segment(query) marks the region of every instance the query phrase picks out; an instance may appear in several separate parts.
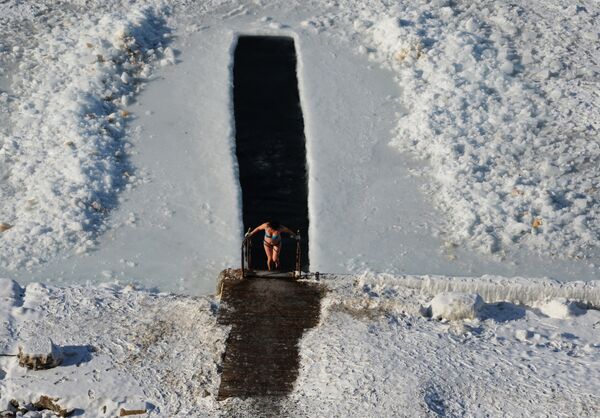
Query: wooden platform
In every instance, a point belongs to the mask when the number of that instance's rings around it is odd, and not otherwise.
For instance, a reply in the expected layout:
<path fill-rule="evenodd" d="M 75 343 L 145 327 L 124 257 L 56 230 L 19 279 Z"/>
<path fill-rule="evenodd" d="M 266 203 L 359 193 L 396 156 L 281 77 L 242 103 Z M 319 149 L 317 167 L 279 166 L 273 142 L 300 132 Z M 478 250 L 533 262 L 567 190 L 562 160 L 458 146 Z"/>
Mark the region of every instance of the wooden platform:
<path fill-rule="evenodd" d="M 287 395 L 292 389 L 298 374 L 299 354 L 297 345 L 305 330 L 318 325 L 322 288 L 316 284 L 295 281 L 289 274 L 257 276 L 241 280 L 241 270 L 227 270 L 221 274 L 220 286 L 221 294 L 221 305 L 218 322 L 232 327 L 227 342 L 218 397 L 219 401 L 231 397 L 245 398 L 254 397 L 278 397 Z"/>

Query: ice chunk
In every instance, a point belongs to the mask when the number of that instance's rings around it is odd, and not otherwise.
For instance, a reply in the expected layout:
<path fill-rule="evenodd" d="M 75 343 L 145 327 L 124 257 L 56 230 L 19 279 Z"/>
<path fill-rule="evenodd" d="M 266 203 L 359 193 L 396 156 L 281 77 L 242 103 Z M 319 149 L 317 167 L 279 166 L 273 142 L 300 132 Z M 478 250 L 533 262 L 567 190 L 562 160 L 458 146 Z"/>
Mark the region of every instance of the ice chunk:
<path fill-rule="evenodd" d="M 544 314 L 552 318 L 561 319 L 565 319 L 577 316 L 584 314 L 586 310 L 580 307 L 580 305 L 575 301 L 570 300 L 565 298 L 557 298 L 545 303 L 539 307 L 540 311 Z"/>
<path fill-rule="evenodd" d="M 472 319 L 476 318 L 479 311 L 484 304 L 483 300 L 479 294 L 475 293 L 449 292 L 437 294 L 431 302 L 431 307 L 432 317 L 438 319 L 456 320 L 465 319 Z"/>
<path fill-rule="evenodd" d="M 61 364 L 63 360 L 63 354 L 61 348 L 54 344 L 51 339 L 43 336 L 33 336 L 19 343 L 19 365 L 33 370 L 52 368 Z"/>
<path fill-rule="evenodd" d="M 522 329 L 518 329 L 516 330 L 515 331 L 515 337 L 517 340 L 525 342 L 533 336 L 533 333 L 530 331 Z"/>
<path fill-rule="evenodd" d="M 175 64 L 175 53 L 173 49 L 169 47 L 168 47 L 164 49 L 164 54 L 163 52 L 164 60 L 169 64 Z"/>

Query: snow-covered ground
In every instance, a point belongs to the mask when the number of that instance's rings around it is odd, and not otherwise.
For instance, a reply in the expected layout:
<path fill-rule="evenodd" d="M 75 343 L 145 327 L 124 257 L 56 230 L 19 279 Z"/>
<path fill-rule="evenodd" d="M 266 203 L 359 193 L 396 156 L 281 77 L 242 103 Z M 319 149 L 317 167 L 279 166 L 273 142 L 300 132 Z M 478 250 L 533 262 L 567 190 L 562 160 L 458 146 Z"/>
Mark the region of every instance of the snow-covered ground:
<path fill-rule="evenodd" d="M 11 228 L 3 234 L 0 244 L 3 267 L 10 269 L 32 266 L 48 260 L 62 250 L 72 250 L 78 253 L 86 253 L 96 234 L 104 230 L 102 221 L 107 211 L 116 206 L 116 194 L 136 179 L 128 174 L 126 142 L 123 129 L 128 113 L 125 108 L 139 89 L 137 78 L 147 78 L 151 70 L 149 63 L 157 59 L 157 54 L 165 60 L 174 60 L 172 49 L 163 49 L 164 36 L 168 34 L 160 19 L 148 11 L 135 11 L 127 15 L 109 14 L 79 19 L 76 23 L 67 17 L 55 24 L 36 27 L 35 45 L 9 45 L 9 55 L 17 65 L 13 73 L 12 96 L 8 101 L 11 119 L 11 133 L 2 142 L 1 151 L 5 174 L 2 185 L 2 219 Z"/>
<path fill-rule="evenodd" d="M 43 337 L 51 338 L 64 354 L 63 364 L 57 368 L 43 371 L 33 371 L 19 367 L 16 357 L 0 357 L 0 411 L 5 410 L 10 399 L 16 399 L 21 405 L 38 400 L 41 395 L 60 398 L 60 407 L 84 411 L 85 417 L 118 416 L 121 408 L 131 410 L 150 409 L 154 416 L 200 416 L 213 413 L 216 403 L 215 399 L 219 382 L 218 368 L 228 330 L 216 324 L 217 301 L 210 297 L 194 297 L 163 294 L 136 290 L 132 287 L 107 284 L 96 287 L 77 285 L 61 288 L 34 283 L 23 289 L 14 281 L 0 279 L 0 354 L 16 354 L 20 344 Z"/>
<path fill-rule="evenodd" d="M 600 331 L 600 311 L 580 309 L 567 302 L 573 295 L 598 300 L 600 287 L 580 283 L 567 287 L 548 281 L 536 283 L 536 294 L 522 291 L 522 281 L 489 277 L 483 280 L 475 278 L 456 281 L 451 278 L 400 277 L 365 275 L 325 280 L 331 290 L 323 303 L 321 325 L 307 333 L 301 344 L 302 367 L 297 387 L 289 402 L 298 410 L 318 411 L 321 416 L 596 416 L 600 413 Z M 471 293 L 479 291 L 487 303 L 480 306 L 474 319 L 439 321 L 421 315 L 436 295 L 438 300 L 441 288 Z M 445 306 L 447 312 L 462 312 L 459 305 Z"/>
<path fill-rule="evenodd" d="M 66 351 L 65 364 L 50 371 L 26 372 L 10 357 L 0 357 L 0 409 L 12 397 L 25 402 L 43 394 L 61 397 L 66 406 L 83 409 L 87 416 L 113 415 L 122 407 L 152 407 L 152 415 L 217 415 L 218 366 L 227 330 L 216 325 L 217 302 L 211 297 L 174 296 L 161 290 L 199 296 L 213 291 L 218 271 L 237 262 L 242 229 L 231 98 L 232 51 L 238 34 L 290 35 L 296 40 L 301 101 L 305 118 L 309 176 L 310 252 L 311 270 L 355 275 L 328 277 L 322 320 L 301 342 L 302 369 L 294 394 L 280 407 L 290 415 L 480 415 L 503 416 L 558 415 L 599 416 L 600 316 L 590 306 L 600 307 L 600 186 L 599 5 L 595 0 L 473 1 L 418 0 L 200 1 L 6 1 L 0 4 L 0 276 L 20 281 L 0 280 L 0 347 L 10 354 L 30 335 L 48 335 Z M 471 318 L 438 321 L 427 315 L 466 315 Z M 139 291 L 126 284 L 136 282 L 153 291 Z"/>
<path fill-rule="evenodd" d="M 598 208 L 598 80 L 597 4 L 587 1 L 575 7 L 564 1 L 523 3 L 482 1 L 463 3 L 425 1 L 396 3 L 348 1 L 336 2 L 161 2 L 149 0 L 130 5 L 119 1 L 88 3 L 5 2 L 1 5 L 2 149 L 0 222 L 11 226 L 0 239 L 0 275 L 27 281 L 132 281 L 184 293 L 202 294 L 212 290 L 214 282 L 202 280 L 237 262 L 241 229 L 241 210 L 233 141 L 230 67 L 236 34 L 288 34 L 296 39 L 302 105 L 305 117 L 309 166 L 310 254 L 312 270 L 344 273 L 368 270 L 393 273 L 551 277 L 566 280 L 598 278 L 600 266 Z"/>
<path fill-rule="evenodd" d="M 413 108 L 399 122 L 394 145 L 429 160 L 437 191 L 435 199 L 448 217 L 447 224 L 450 240 L 466 240 L 473 246 L 491 253 L 515 246 L 534 249 L 543 255 L 583 258 L 597 253 L 600 230 L 599 202 L 600 160 L 598 97 L 600 47 L 597 28 L 598 4 L 592 2 L 575 5 L 564 2 L 480 2 L 456 3 L 441 1 L 430 3 L 429 7 L 411 3 L 400 6 L 383 19 L 376 13 L 366 13 L 358 23 L 371 27 L 367 30 L 376 49 L 373 55 L 396 71 L 402 90 L 402 100 Z"/>
<path fill-rule="evenodd" d="M 300 344 L 301 370 L 293 393 L 278 405 L 281 416 L 567 416 L 594 417 L 600 414 L 600 311 L 587 308 L 600 305 L 600 282 L 559 282 L 539 280 L 529 287 L 523 279 L 375 275 L 366 274 L 353 276 L 325 276 L 320 282 L 327 287 L 319 325 L 306 333 Z M 60 406 L 77 409 L 83 416 L 115 416 L 120 409 L 150 409 L 150 416 L 217 416 L 226 411 L 236 411 L 241 416 L 256 416 L 255 402 L 231 399 L 217 403 L 218 371 L 228 330 L 216 323 L 218 301 L 209 297 L 174 296 L 114 285 L 53 287 L 34 283 L 22 288 L 12 280 L 0 280 L 0 323 L 4 324 L 0 338 L 0 354 L 16 353 L 18 344 L 43 336 L 52 338 L 65 354 L 62 366 L 44 371 L 28 371 L 18 366 L 15 357 L 0 357 L 0 411 L 11 398 L 22 404 L 36 400 L 42 395 L 60 398 Z M 476 293 L 480 303 L 469 305 Z M 441 320 L 430 318 L 441 312 Z"/>

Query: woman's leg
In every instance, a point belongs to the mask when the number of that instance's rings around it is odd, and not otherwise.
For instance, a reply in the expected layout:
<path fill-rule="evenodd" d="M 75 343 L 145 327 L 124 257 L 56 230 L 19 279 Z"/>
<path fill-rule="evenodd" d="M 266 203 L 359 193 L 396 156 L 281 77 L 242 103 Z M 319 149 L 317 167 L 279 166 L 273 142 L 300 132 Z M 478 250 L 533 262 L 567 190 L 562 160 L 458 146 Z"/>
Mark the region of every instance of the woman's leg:
<path fill-rule="evenodd" d="M 279 257 L 281 249 L 281 241 L 280 243 L 274 246 L 273 245 L 272 254 L 273 252 L 272 258 L 275 264 L 276 269 L 279 269 Z"/>
<path fill-rule="evenodd" d="M 265 242 L 264 243 L 264 247 L 267 258 L 267 265 L 269 272 L 271 269 L 271 265 L 273 257 L 273 247 L 269 244 Z"/>

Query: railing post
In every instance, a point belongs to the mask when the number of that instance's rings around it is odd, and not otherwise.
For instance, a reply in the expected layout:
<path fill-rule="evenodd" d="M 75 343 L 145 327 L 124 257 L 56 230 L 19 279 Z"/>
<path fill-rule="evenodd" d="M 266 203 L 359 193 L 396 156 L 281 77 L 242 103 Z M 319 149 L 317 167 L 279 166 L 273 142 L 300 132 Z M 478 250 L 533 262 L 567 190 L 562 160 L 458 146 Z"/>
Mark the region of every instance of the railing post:
<path fill-rule="evenodd" d="M 245 278 L 245 267 L 244 263 L 245 259 L 245 253 L 244 255 L 245 250 L 246 242 L 247 237 L 244 237 L 241 247 L 241 266 L 242 278 Z"/>
<path fill-rule="evenodd" d="M 294 277 L 299 278 L 301 274 L 301 251 L 300 238 L 301 240 L 300 234 L 300 230 L 297 230 L 296 239 L 296 262 L 294 274 Z"/>
<path fill-rule="evenodd" d="M 245 261 L 249 270 L 250 268 L 250 254 L 251 238 L 247 233 L 244 237 L 241 248 L 241 262 L 242 278 L 246 278 L 246 274 Z M 248 233 L 250 233 L 252 229 L 248 228 Z"/>
<path fill-rule="evenodd" d="M 247 262 L 248 270 L 251 270 L 252 262 L 252 241 L 250 237 L 249 238 L 247 243 L 246 254 L 247 258 Z M 251 232 L 251 228 L 249 228 L 248 231 L 249 234 Z"/>

